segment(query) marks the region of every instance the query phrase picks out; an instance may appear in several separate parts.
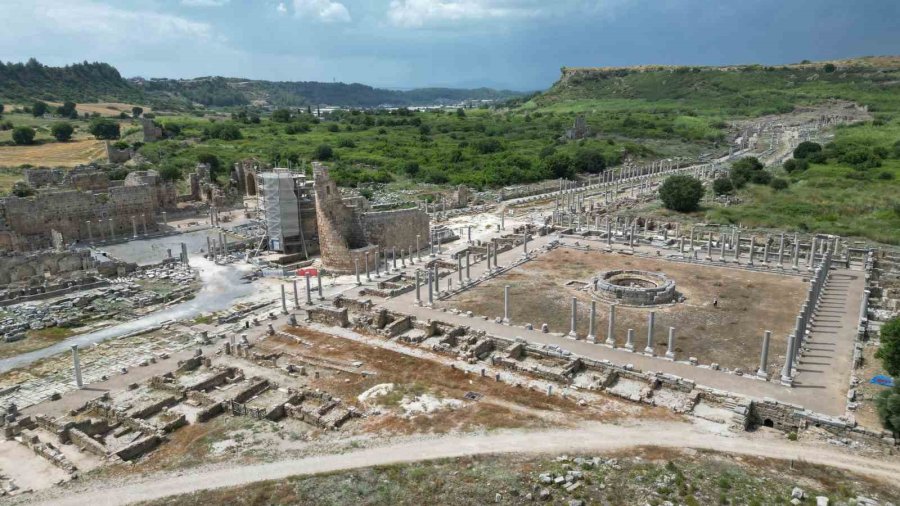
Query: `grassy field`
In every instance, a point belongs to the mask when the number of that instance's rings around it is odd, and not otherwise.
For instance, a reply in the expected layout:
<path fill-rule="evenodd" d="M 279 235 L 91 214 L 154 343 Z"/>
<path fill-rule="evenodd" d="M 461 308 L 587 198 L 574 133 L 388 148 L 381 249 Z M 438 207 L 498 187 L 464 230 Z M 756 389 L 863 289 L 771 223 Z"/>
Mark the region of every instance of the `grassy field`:
<path fill-rule="evenodd" d="M 813 465 L 758 458 L 745 458 L 716 453 L 645 448 L 623 455 L 604 456 L 597 465 L 578 465 L 570 458 L 507 456 L 452 459 L 404 465 L 387 466 L 257 483 L 240 487 L 220 489 L 143 503 L 153 505 L 245 504 L 249 505 L 294 504 L 339 505 L 351 504 L 384 505 L 453 504 L 457 505 L 522 504 L 537 502 L 542 491 L 547 491 L 546 504 L 568 504 L 572 501 L 582 501 L 586 504 L 644 504 L 657 506 L 662 504 L 707 505 L 790 505 L 792 489 L 799 486 L 806 494 L 802 504 L 816 504 L 816 496 L 828 497 L 832 504 L 846 504 L 860 495 L 876 499 L 898 501 L 898 490 L 851 474 Z M 538 478 L 543 472 L 559 476 L 573 470 L 582 472 L 581 485 L 568 492 L 561 486 L 542 483 Z"/>
<path fill-rule="evenodd" d="M 64 167 L 68 168 L 98 160 L 105 160 L 106 153 L 104 141 L 89 139 L 81 139 L 63 143 L 51 142 L 26 146 L 8 146 L 0 147 L 0 166 L 16 167 L 23 165 L 57 167 Z"/>

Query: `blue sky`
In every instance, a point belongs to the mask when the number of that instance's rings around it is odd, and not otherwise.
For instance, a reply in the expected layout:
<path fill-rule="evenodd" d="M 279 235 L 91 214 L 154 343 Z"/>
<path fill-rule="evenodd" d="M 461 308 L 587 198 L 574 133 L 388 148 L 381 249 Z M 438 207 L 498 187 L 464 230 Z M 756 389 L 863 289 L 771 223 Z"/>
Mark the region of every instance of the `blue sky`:
<path fill-rule="evenodd" d="M 57 65 L 80 61 L 104 61 L 115 65 L 125 76 L 164 77 L 191 77 L 214 75 L 276 80 L 304 80 L 358 82 L 384 87 L 453 86 L 457 87 L 488 86 L 523 90 L 544 89 L 557 79 L 560 67 L 659 64 L 709 65 L 739 63 L 775 63 L 900 53 L 900 0 L 307 0 L 0 0 L 0 60 L 21 62 L 32 56 L 47 64 Z"/>

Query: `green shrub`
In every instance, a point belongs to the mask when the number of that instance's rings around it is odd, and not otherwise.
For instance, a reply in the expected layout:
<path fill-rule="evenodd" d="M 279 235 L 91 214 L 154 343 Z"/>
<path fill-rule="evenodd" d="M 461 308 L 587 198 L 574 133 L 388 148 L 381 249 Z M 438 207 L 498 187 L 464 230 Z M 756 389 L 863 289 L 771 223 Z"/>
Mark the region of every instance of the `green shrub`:
<path fill-rule="evenodd" d="M 30 127 L 23 126 L 14 128 L 12 135 L 12 139 L 16 145 L 27 145 L 32 144 L 35 136 L 35 131 Z"/>
<path fill-rule="evenodd" d="M 704 189 L 701 181 L 695 177 L 683 175 L 669 176 L 659 188 L 659 195 L 665 207 L 672 210 L 680 212 L 688 212 L 696 210 L 704 193 Z"/>
<path fill-rule="evenodd" d="M 728 178 L 721 177 L 714 180 L 713 185 L 713 190 L 715 195 L 723 195 L 732 193 L 734 191 L 734 187 L 732 183 Z"/>
<path fill-rule="evenodd" d="M 118 123 L 109 119 L 100 117 L 92 120 L 89 127 L 89 132 L 98 139 L 103 140 L 111 140 L 118 139 L 120 135 L 120 127 Z"/>
<path fill-rule="evenodd" d="M 326 161 L 331 160 L 334 156 L 333 150 L 330 146 L 326 144 L 318 145 L 313 156 L 315 160 L 322 161 Z"/>
<path fill-rule="evenodd" d="M 880 393 L 876 399 L 876 408 L 883 425 L 888 430 L 892 432 L 895 436 L 900 435 L 900 382 L 890 389 Z"/>
<path fill-rule="evenodd" d="M 804 141 L 799 144 L 793 151 L 793 157 L 796 159 L 803 159 L 808 158 L 808 156 L 814 153 L 822 152 L 822 146 L 817 143 L 809 141 Z"/>
<path fill-rule="evenodd" d="M 900 317 L 895 317 L 887 322 L 881 327 L 880 334 L 880 346 L 876 353 L 876 357 L 882 361 L 882 366 L 888 374 L 896 378 L 900 378 Z"/>
<path fill-rule="evenodd" d="M 769 184 L 776 191 L 786 190 L 789 186 L 789 181 L 783 178 L 773 178 Z"/>

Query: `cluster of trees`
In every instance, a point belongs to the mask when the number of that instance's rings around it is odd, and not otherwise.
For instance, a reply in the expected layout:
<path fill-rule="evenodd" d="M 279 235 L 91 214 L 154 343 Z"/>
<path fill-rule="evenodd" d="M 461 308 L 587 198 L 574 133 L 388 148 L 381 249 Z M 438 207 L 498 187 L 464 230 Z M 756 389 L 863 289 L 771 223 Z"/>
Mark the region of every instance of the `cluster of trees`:
<path fill-rule="evenodd" d="M 725 195 L 733 193 L 736 190 L 744 188 L 747 184 L 768 185 L 777 191 L 783 190 L 789 187 L 789 182 L 783 178 L 776 178 L 768 171 L 766 171 L 764 165 L 755 157 L 750 156 L 741 158 L 733 163 L 727 177 L 720 177 L 713 182 L 713 192 L 717 195 Z"/>
<path fill-rule="evenodd" d="M 24 63 L 5 63 L 0 60 L 0 89 L 4 98 L 18 102 L 40 98 L 83 102 L 98 102 L 106 99 L 124 102 L 134 102 L 142 100 L 142 93 L 123 79 L 115 68 L 105 63 L 90 63 L 86 62 L 60 67 L 47 67 L 33 58 Z"/>
<path fill-rule="evenodd" d="M 243 137 L 241 130 L 236 124 L 229 122 L 215 122 L 203 128 L 203 136 L 208 139 L 233 140 L 237 140 Z"/>
<path fill-rule="evenodd" d="M 880 332 L 881 344 L 875 356 L 880 359 L 886 372 L 894 378 L 895 384 L 891 389 L 883 392 L 876 398 L 876 407 L 884 426 L 896 436 L 900 436 L 900 317 L 895 317 L 883 325 Z"/>
<path fill-rule="evenodd" d="M 793 153 L 793 158 L 784 163 L 785 170 L 790 173 L 799 173 L 808 169 L 811 164 L 826 164 L 833 160 L 839 163 L 851 166 L 859 171 L 863 172 L 869 169 L 881 167 L 884 160 L 891 158 L 900 158 L 900 139 L 891 146 L 873 145 L 869 142 L 845 139 L 839 142 L 831 142 L 823 146 L 817 143 L 808 141 L 800 143 Z"/>

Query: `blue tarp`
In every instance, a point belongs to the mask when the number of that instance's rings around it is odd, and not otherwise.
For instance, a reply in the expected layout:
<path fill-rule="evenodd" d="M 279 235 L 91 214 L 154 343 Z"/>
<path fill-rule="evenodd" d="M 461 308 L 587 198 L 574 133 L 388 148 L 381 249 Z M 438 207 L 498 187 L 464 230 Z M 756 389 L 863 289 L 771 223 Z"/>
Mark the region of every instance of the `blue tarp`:
<path fill-rule="evenodd" d="M 892 387 L 894 386 L 894 379 L 885 375 L 875 375 L 870 381 L 870 383 L 881 385 L 881 386 Z"/>

